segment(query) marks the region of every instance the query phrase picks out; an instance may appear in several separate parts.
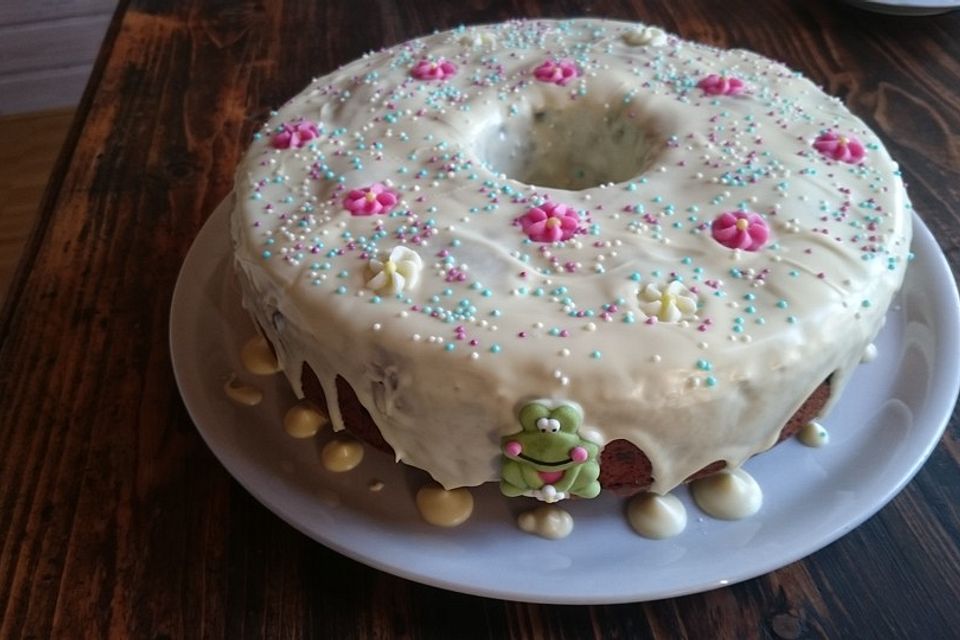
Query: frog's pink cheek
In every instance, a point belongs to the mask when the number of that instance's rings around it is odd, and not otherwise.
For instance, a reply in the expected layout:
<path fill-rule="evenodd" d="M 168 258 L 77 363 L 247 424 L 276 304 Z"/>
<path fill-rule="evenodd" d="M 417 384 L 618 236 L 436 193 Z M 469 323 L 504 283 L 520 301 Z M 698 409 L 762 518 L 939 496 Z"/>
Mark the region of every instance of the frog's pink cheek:
<path fill-rule="evenodd" d="M 576 462 L 583 462 L 587 460 L 589 456 L 588 452 L 584 447 L 576 446 L 571 449 L 569 453 L 570 459 Z"/>
<path fill-rule="evenodd" d="M 504 452 L 509 456 L 514 457 L 518 456 L 522 452 L 522 448 L 521 444 L 517 441 L 508 441 L 504 446 Z"/>

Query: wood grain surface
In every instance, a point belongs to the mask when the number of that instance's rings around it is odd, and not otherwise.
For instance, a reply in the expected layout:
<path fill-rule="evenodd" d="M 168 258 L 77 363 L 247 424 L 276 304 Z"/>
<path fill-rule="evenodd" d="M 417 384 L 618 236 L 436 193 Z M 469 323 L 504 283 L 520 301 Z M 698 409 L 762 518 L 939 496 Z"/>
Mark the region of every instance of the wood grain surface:
<path fill-rule="evenodd" d="M 182 259 L 202 223 L 231 187 L 233 169 L 253 130 L 269 110 L 299 91 L 309 80 L 372 49 L 449 26 L 519 17 L 591 15 L 639 19 L 714 45 L 747 47 L 799 69 L 842 99 L 880 133 L 901 163 L 917 210 L 935 233 L 956 272 L 960 264 L 960 14 L 931 18 L 893 18 L 869 14 L 826 0 L 570 0 L 554 1 L 430 0 L 130 0 L 119 7 L 44 203 L 39 220 L 0 318 L 0 637 L 295 638 L 960 638 L 960 447 L 956 414 L 931 460 L 901 495 L 865 524 L 826 549 L 771 574 L 718 591 L 644 604 L 581 607 L 518 604 L 456 594 L 399 579 L 347 560 L 289 528 L 234 482 L 204 445 L 181 403 L 171 370 L 167 326 L 171 295 Z"/>

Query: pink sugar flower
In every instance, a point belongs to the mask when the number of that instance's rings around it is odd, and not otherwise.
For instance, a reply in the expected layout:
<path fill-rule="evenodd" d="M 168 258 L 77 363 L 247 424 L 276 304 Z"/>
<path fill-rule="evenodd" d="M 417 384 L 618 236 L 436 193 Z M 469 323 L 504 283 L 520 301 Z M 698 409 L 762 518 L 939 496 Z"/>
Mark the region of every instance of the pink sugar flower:
<path fill-rule="evenodd" d="M 706 95 L 738 95 L 744 92 L 746 88 L 745 83 L 738 78 L 731 76 L 723 76 L 716 74 L 709 74 L 698 82 L 697 87 L 701 89 Z"/>
<path fill-rule="evenodd" d="M 424 59 L 418 62 L 411 70 L 411 75 L 418 80 L 444 80 L 455 75 L 457 68 L 455 64 L 442 58 L 432 61 Z"/>
<path fill-rule="evenodd" d="M 723 212 L 714 219 L 711 228 L 713 238 L 722 245 L 731 249 L 739 249 L 749 251 L 757 251 L 767 242 L 769 235 L 769 230 L 766 222 L 761 216 L 755 213 L 743 211 Z"/>
<path fill-rule="evenodd" d="M 569 239 L 576 233 L 580 225 L 580 219 L 578 213 L 572 208 L 563 204 L 547 201 L 539 206 L 529 209 L 520 219 L 522 229 L 532 241 L 548 243 Z"/>
<path fill-rule="evenodd" d="M 315 123 L 307 121 L 300 121 L 282 124 L 280 131 L 275 134 L 271 141 L 271 145 L 277 149 L 301 148 L 309 142 L 319 136 L 319 130 Z"/>
<path fill-rule="evenodd" d="M 569 81 L 579 76 L 580 72 L 574 61 L 567 59 L 559 60 L 548 60 L 544 62 L 534 70 L 534 75 L 537 80 L 556 84 L 562 86 L 566 85 Z"/>
<path fill-rule="evenodd" d="M 866 152 L 862 143 L 855 137 L 841 135 L 829 130 L 817 137 L 813 144 L 814 148 L 823 155 L 833 160 L 853 164 L 858 164 L 864 159 Z"/>
<path fill-rule="evenodd" d="M 398 201 L 396 193 L 380 183 L 375 183 L 367 187 L 351 190 L 343 200 L 343 206 L 355 216 L 368 216 L 389 213 L 396 205 Z"/>

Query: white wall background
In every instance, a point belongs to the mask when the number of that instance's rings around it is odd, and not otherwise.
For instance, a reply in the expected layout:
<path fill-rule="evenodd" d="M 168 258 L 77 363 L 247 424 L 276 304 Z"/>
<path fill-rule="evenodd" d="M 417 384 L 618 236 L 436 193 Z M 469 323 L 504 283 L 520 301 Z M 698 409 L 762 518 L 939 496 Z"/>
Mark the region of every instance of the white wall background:
<path fill-rule="evenodd" d="M 76 105 L 79 100 L 116 4 L 116 0 L 0 0 L 0 115 Z"/>

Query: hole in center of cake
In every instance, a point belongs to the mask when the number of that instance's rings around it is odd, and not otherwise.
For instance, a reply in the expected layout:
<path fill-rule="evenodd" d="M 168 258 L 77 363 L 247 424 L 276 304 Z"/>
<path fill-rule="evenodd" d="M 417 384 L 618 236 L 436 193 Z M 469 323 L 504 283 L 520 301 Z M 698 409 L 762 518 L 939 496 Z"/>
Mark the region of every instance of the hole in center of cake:
<path fill-rule="evenodd" d="M 487 168 L 508 178 L 530 185 L 576 191 L 611 183 L 625 182 L 638 177 L 651 167 L 662 144 L 655 137 L 650 127 L 636 113 L 622 105 L 618 108 L 578 101 L 559 107 L 535 107 L 515 108 L 480 133 L 476 142 L 478 155 Z"/>

